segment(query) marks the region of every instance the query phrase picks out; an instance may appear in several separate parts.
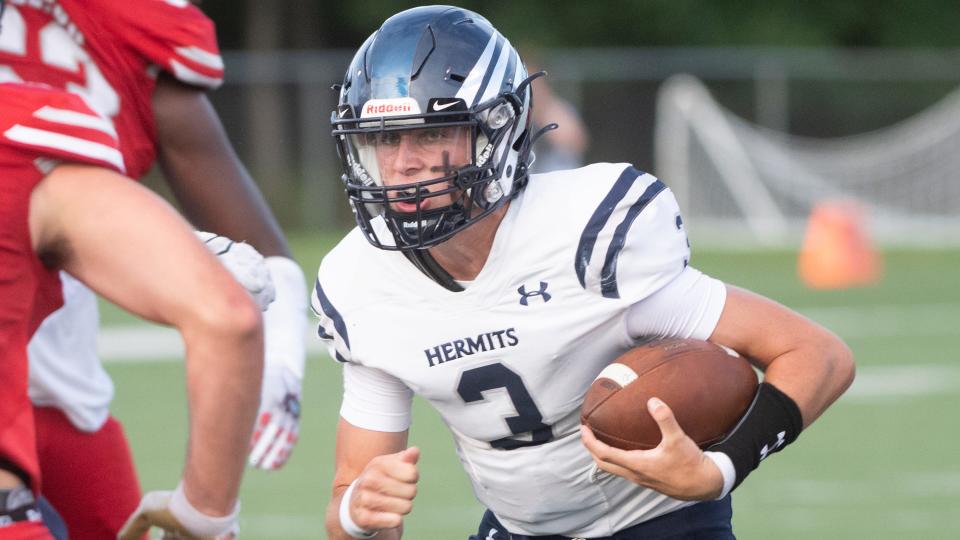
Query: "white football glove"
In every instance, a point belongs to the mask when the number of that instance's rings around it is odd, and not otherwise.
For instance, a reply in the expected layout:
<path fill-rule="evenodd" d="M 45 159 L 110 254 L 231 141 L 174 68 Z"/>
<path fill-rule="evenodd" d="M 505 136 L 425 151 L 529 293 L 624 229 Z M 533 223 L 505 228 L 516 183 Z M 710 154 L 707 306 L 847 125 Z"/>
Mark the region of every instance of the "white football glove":
<path fill-rule="evenodd" d="M 275 470 L 284 465 L 298 439 L 302 380 L 304 373 L 306 332 L 307 291 L 302 271 L 296 262 L 286 257 L 273 256 L 265 258 L 278 294 L 275 301 L 264 314 L 265 343 L 264 374 L 259 415 L 251 445 L 249 462 L 252 466 L 266 470 Z"/>
<path fill-rule="evenodd" d="M 301 391 L 301 378 L 283 365 L 268 365 L 265 370 L 262 389 L 261 406 L 252 441 L 249 462 L 252 466 L 266 470 L 276 470 L 283 466 L 289 457 L 299 437 L 299 422 L 301 407 L 300 401 Z"/>
<path fill-rule="evenodd" d="M 209 232 L 196 231 L 197 236 L 229 271 L 233 276 L 251 295 L 262 311 L 266 311 L 268 307 L 275 297 L 275 290 L 271 275 L 263 257 L 257 250 L 247 243 L 234 241 L 229 238 Z"/>
<path fill-rule="evenodd" d="M 146 493 L 135 511 L 131 515 L 117 535 L 117 540 L 139 540 L 155 526 L 163 531 L 163 540 L 233 540 L 239 537 L 238 515 L 239 511 L 239 503 L 231 515 L 219 517 L 213 517 L 203 514 L 190 505 L 183 493 L 181 485 L 175 491 L 155 491 Z"/>

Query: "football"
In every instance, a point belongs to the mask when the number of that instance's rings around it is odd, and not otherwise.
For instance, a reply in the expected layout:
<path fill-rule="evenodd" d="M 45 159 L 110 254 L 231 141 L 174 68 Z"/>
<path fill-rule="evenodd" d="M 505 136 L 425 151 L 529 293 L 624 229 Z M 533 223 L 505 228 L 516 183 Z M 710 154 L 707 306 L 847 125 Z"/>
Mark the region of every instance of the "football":
<path fill-rule="evenodd" d="M 758 379 L 751 365 L 744 359 L 729 353 L 722 347 L 705 341 L 690 339 L 666 339 L 652 342 L 630 350 L 603 369 L 587 391 L 581 410 L 581 422 L 589 426 L 598 439 L 614 447 L 629 450 L 655 448 L 661 440 L 660 429 L 648 411 L 646 403 L 650 397 L 658 397 L 670 407 L 683 431 L 702 448 L 722 440 L 747 411 L 757 391 Z"/>

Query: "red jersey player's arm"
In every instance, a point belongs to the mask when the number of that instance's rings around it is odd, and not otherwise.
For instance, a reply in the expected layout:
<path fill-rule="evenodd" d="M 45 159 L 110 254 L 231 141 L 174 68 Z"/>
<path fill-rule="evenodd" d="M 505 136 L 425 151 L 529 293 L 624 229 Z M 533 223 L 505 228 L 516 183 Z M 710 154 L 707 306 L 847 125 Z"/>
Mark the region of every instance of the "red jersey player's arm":
<path fill-rule="evenodd" d="M 187 386 L 190 411 L 190 434 L 182 485 L 188 500 L 200 511 L 210 515 L 229 515 L 234 509 L 260 394 L 263 348 L 261 317 L 248 294 L 195 237 L 191 229 L 169 205 L 140 185 L 104 168 L 66 164 L 57 166 L 33 190 L 30 200 L 29 226 L 34 250 L 44 261 L 58 265 L 113 302 L 144 318 L 175 326 L 183 336 L 187 352 Z"/>
<path fill-rule="evenodd" d="M 264 382 L 259 421 L 251 446 L 250 464 L 269 471 L 282 467 L 296 443 L 299 429 L 301 384 L 304 371 L 307 291 L 302 271 L 291 255 L 280 229 L 256 185 L 234 152 L 216 113 L 202 90 L 179 82 L 168 74 L 162 72 L 152 98 L 157 129 L 158 157 L 168 183 L 187 217 L 199 228 L 249 243 L 264 255 L 276 290 L 276 299 L 264 315 L 266 346 Z"/>
<path fill-rule="evenodd" d="M 248 242 L 265 256 L 291 256 L 280 229 L 255 183 L 235 153 L 213 108 L 202 89 L 181 83 L 168 74 L 161 73 L 152 100 L 157 129 L 159 161 L 167 182 L 187 217 L 199 228 Z"/>

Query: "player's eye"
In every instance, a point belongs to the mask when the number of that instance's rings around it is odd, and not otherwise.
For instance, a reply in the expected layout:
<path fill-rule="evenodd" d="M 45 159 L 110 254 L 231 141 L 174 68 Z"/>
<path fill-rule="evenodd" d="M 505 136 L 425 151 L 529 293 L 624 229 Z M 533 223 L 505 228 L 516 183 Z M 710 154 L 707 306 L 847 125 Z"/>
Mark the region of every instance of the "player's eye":
<path fill-rule="evenodd" d="M 366 133 L 364 139 L 365 144 L 372 146 L 395 146 L 399 144 L 400 140 L 400 134 L 395 132 L 381 132 L 377 133 Z"/>
<path fill-rule="evenodd" d="M 427 129 L 421 130 L 421 132 L 418 136 L 418 142 L 423 145 L 431 145 L 440 143 L 448 139 L 449 137 L 447 130 L 437 128 L 433 129 Z"/>
<path fill-rule="evenodd" d="M 385 132 L 380 135 L 379 143 L 380 145 L 389 146 L 396 146 L 400 144 L 401 138 L 401 134 L 397 132 Z"/>

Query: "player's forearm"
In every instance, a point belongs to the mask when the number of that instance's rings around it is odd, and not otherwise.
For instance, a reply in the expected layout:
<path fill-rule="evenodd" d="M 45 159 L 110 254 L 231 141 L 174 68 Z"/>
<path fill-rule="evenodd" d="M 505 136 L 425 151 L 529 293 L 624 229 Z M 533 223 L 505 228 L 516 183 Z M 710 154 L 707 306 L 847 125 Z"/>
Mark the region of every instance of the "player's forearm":
<path fill-rule="evenodd" d="M 749 359 L 764 372 L 766 381 L 788 396 L 799 409 L 805 427 L 811 424 L 853 382 L 854 366 L 852 353 L 842 340 L 828 330 L 769 299 L 728 284 L 726 301 L 720 318 L 710 340 L 732 348 Z"/>
<path fill-rule="evenodd" d="M 185 492 L 189 500 L 197 509 L 209 514 L 225 514 L 231 511 L 236 500 L 259 402 L 263 360 L 263 336 L 259 313 L 251 306 L 231 315 L 231 320 L 218 327 L 197 328 L 184 332 L 187 349 L 187 381 L 190 412 L 190 437 L 184 475 Z"/>
<path fill-rule="evenodd" d="M 801 412 L 805 428 L 818 418 L 852 383 L 855 370 L 852 353 L 843 342 L 836 338 L 824 335 L 821 339 L 811 341 L 775 359 L 766 369 L 764 380 L 775 386 L 794 400 Z"/>
<path fill-rule="evenodd" d="M 249 243 L 265 256 L 291 257 L 290 251 L 282 235 L 280 228 L 255 184 L 235 155 L 203 153 L 195 149 L 179 151 L 169 149 L 162 151 L 160 162 L 168 183 L 185 215 L 196 227 Z"/>
<path fill-rule="evenodd" d="M 153 97 L 153 107 L 157 129 L 159 162 L 169 185 L 186 216 L 199 228 L 252 244 L 264 256 L 291 256 L 281 230 L 255 183 L 235 153 L 215 111 L 201 90 L 181 84 L 169 76 L 161 75 Z"/>

